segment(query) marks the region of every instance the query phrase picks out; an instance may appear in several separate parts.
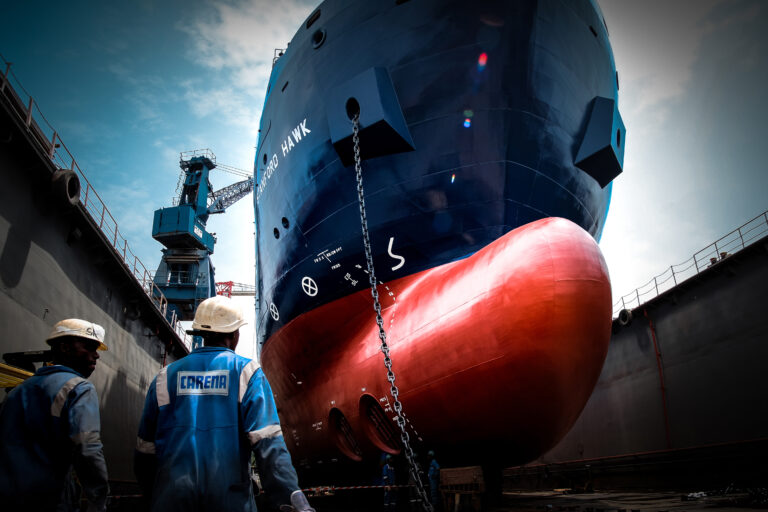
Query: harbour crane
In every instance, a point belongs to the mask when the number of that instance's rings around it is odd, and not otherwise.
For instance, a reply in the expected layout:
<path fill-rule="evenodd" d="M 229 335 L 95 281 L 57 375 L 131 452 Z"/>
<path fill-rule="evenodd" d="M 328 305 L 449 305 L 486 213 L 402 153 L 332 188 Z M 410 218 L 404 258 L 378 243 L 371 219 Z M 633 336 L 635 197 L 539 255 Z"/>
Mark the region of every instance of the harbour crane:
<path fill-rule="evenodd" d="M 230 206 L 250 193 L 254 188 L 253 174 L 221 164 L 217 165 L 215 155 L 208 149 L 184 152 L 180 154 L 181 173 L 173 206 L 154 211 L 152 237 L 165 246 L 162 258 L 153 279 L 168 300 L 168 317 L 175 316 L 182 320 L 192 320 L 199 303 L 216 294 L 216 284 L 210 256 L 214 251 L 216 237 L 205 229 L 209 215 L 223 213 Z M 208 174 L 217 167 L 227 172 L 247 178 L 214 192 Z"/>

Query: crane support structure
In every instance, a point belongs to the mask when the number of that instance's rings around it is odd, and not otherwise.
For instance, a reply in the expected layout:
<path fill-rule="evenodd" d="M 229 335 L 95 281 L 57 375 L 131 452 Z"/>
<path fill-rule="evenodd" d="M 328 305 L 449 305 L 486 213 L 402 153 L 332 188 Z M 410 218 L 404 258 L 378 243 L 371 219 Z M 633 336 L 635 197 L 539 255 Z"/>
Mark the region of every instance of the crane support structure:
<path fill-rule="evenodd" d="M 209 200 L 212 200 L 208 208 L 209 214 L 223 213 L 227 208 L 252 191 L 254 187 L 254 180 L 251 178 L 233 184 L 210 194 Z"/>
<path fill-rule="evenodd" d="M 210 172 L 217 167 L 215 155 L 208 149 L 181 153 L 179 162 L 182 173 L 178 197 L 174 202 L 174 206 L 155 210 L 152 236 L 165 246 L 162 258 L 154 277 L 154 282 L 167 298 L 169 303 L 168 316 L 174 313 L 182 320 L 191 320 L 200 302 L 215 295 L 217 291 L 210 255 L 214 253 L 215 237 L 205 229 L 209 215 L 223 213 L 230 206 L 250 193 L 254 187 L 253 175 L 222 165 L 228 172 L 249 178 L 213 192 L 209 178 Z"/>

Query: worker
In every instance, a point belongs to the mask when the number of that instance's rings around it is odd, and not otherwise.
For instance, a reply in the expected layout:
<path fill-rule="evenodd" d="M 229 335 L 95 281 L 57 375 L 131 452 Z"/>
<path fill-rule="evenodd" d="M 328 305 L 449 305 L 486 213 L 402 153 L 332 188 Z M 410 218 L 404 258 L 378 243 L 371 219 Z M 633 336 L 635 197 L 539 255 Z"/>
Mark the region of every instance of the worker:
<path fill-rule="evenodd" d="M 72 504 L 61 504 L 72 466 L 75 471 L 91 510 L 106 511 L 108 477 L 100 434 L 100 419 L 97 393 L 93 384 L 86 380 L 93 372 L 99 358 L 98 350 L 107 350 L 104 340 L 105 332 L 101 326 L 82 319 L 66 319 L 55 324 L 46 341 L 51 347 L 53 365 L 40 368 L 29 378 L 12 390 L 7 397 L 0 412 L 0 500 L 4 510 L 25 510 L 54 511 Z"/>
<path fill-rule="evenodd" d="M 409 478 L 408 482 L 409 490 L 409 509 L 411 512 L 415 512 L 423 510 L 422 498 L 418 491 L 416 483 L 416 476 L 418 476 L 419 481 L 423 481 L 424 476 L 421 464 L 419 462 L 419 458 L 418 454 L 414 452 L 413 455 L 413 461 L 414 467 L 409 472 Z M 413 474 L 415 470 L 416 475 Z"/>
<path fill-rule="evenodd" d="M 429 450 L 428 455 L 429 464 L 428 471 L 428 477 L 430 488 L 430 498 L 435 511 L 440 509 L 439 491 L 440 475 L 440 466 L 436 460 L 434 451 Z"/>
<path fill-rule="evenodd" d="M 314 511 L 299 488 L 297 476 L 284 441 L 271 388 L 258 362 L 238 355 L 234 352 L 239 340 L 239 328 L 246 323 L 242 311 L 228 298 L 216 295 L 199 304 L 192 326 L 193 331 L 203 337 L 204 345 L 195 349 L 187 356 L 161 369 L 149 387 L 139 428 L 135 462 L 136 477 L 149 499 L 151 510 L 164 512 L 181 511 L 256 511 L 249 466 L 250 454 L 254 453 L 259 476 L 268 500 L 281 510 Z"/>
<path fill-rule="evenodd" d="M 382 469 L 382 482 L 384 486 L 384 511 L 394 511 L 396 506 L 396 492 L 393 487 L 395 484 L 395 471 L 392 462 L 392 456 L 388 454 L 385 457 L 385 463 Z"/>

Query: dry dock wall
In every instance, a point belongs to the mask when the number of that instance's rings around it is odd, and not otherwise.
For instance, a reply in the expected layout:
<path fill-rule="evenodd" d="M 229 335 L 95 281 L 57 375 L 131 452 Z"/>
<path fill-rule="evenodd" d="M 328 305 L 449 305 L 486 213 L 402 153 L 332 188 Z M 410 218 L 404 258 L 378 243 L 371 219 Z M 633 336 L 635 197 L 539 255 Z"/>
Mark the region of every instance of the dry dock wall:
<path fill-rule="evenodd" d="M 632 322 L 623 326 L 615 319 L 608 354 L 596 388 L 575 425 L 560 443 L 534 463 L 517 471 L 519 475 L 546 468 L 546 473 L 569 468 L 576 470 L 614 466 L 634 467 L 635 478 L 641 465 L 658 472 L 659 464 L 674 467 L 695 479 L 698 471 L 710 474 L 697 476 L 707 479 L 715 470 L 725 485 L 765 467 L 766 443 L 768 439 L 768 387 L 765 368 L 768 355 L 768 243 L 767 237 L 715 264 L 699 274 L 632 311 Z"/>
<path fill-rule="evenodd" d="M 160 368 L 166 345 L 171 344 L 168 362 L 184 353 L 178 340 L 117 256 L 96 225 L 83 211 L 82 205 L 63 207 L 51 193 L 52 163 L 40 149 L 30 131 L 10 113 L 4 97 L 0 103 L 0 274 L 0 355 L 5 353 L 48 349 L 44 340 L 56 321 L 69 317 L 80 317 L 104 325 L 108 352 L 100 352 L 101 358 L 91 379 L 99 394 L 102 423 L 102 435 L 110 478 L 116 480 L 133 480 L 132 457 L 146 389 Z M 5 392 L 0 390 L 0 400 L 5 399 Z"/>

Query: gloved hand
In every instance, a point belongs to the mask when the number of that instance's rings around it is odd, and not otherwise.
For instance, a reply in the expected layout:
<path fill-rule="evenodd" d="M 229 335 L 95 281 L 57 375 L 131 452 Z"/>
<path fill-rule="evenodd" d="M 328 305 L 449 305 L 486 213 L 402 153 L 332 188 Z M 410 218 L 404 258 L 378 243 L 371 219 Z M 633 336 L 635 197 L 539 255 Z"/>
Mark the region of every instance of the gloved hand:
<path fill-rule="evenodd" d="M 315 509 L 310 506 L 308 501 L 306 497 L 301 490 L 298 490 L 293 492 L 290 499 L 291 503 L 291 506 L 284 505 L 280 507 L 280 510 L 286 512 L 315 512 Z"/>

